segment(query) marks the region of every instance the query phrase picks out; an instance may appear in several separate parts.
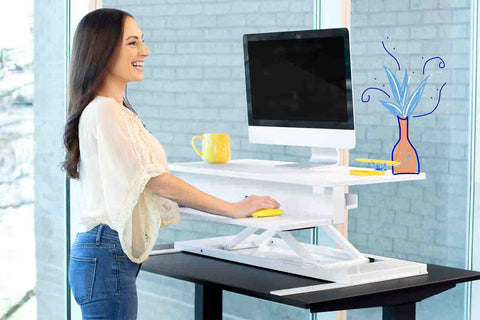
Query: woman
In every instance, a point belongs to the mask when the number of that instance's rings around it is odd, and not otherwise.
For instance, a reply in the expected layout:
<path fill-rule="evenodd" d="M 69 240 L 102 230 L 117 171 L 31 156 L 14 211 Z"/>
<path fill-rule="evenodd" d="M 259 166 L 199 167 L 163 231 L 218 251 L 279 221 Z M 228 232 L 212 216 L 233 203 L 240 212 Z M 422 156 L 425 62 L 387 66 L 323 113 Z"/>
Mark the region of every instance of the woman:
<path fill-rule="evenodd" d="M 272 197 L 252 195 L 235 203 L 226 202 L 201 191 L 169 173 L 165 151 L 160 142 L 153 137 L 140 120 L 124 94 L 128 82 L 143 80 L 143 63 L 150 52 L 142 39 L 143 35 L 132 15 L 117 9 L 100 9 L 89 13 L 80 21 L 74 36 L 70 75 L 70 94 L 69 115 L 64 134 L 66 158 L 62 166 L 69 178 L 78 180 L 81 188 L 82 209 L 77 221 L 81 229 L 74 242 L 70 256 L 69 281 L 76 301 L 81 307 L 83 317 L 100 319 L 135 319 L 137 312 L 136 278 L 142 262 L 146 260 L 156 240 L 158 230 L 168 225 L 180 223 L 178 204 L 214 214 L 243 219 L 260 208 L 278 208 L 279 204 Z"/>

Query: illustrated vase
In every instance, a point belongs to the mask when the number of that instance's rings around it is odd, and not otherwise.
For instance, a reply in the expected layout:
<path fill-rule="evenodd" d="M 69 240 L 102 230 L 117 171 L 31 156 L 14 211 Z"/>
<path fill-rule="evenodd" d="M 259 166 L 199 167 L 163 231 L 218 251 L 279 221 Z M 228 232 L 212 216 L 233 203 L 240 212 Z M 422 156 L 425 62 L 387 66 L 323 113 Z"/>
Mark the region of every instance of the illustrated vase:
<path fill-rule="evenodd" d="M 404 118 L 398 117 L 399 134 L 399 138 L 392 151 L 392 160 L 400 162 L 400 164 L 396 166 L 392 166 L 392 174 L 419 174 L 420 170 L 420 165 L 418 157 L 416 150 L 410 141 L 409 136 L 409 117 Z"/>

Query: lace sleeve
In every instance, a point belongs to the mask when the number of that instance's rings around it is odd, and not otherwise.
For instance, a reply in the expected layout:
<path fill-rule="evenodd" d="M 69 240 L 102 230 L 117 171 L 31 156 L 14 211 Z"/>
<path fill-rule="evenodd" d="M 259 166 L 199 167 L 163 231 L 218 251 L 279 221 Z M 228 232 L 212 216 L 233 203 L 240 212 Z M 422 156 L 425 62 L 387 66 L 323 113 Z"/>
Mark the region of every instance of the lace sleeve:
<path fill-rule="evenodd" d="M 96 112 L 96 135 L 98 147 L 99 170 L 106 207 L 107 214 L 111 223 L 111 227 L 119 233 L 120 241 L 124 251 L 133 262 L 142 260 L 154 244 L 154 239 L 146 243 L 141 242 L 139 238 L 152 233 L 155 226 L 148 225 L 149 221 L 142 210 L 142 205 L 149 201 L 149 197 L 156 198 L 150 193 L 144 193 L 146 184 L 151 178 L 162 174 L 168 171 L 158 155 L 142 137 L 142 131 L 133 116 L 126 113 L 123 106 L 117 103 L 114 99 L 106 98 L 105 103 L 98 106 Z M 156 199 L 159 203 L 171 201 L 167 199 Z M 155 218 L 160 225 L 160 216 Z"/>

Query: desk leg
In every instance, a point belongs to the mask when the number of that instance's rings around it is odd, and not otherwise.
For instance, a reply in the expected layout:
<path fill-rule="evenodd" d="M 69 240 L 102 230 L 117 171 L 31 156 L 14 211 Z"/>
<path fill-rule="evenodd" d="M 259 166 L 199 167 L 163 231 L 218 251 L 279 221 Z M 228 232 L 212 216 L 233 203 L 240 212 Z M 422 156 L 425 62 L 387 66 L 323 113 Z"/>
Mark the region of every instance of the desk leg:
<path fill-rule="evenodd" d="M 222 320 L 222 290 L 214 287 L 202 285 L 195 283 L 195 320 Z"/>
<path fill-rule="evenodd" d="M 416 306 L 415 302 L 411 302 L 413 303 L 402 304 L 391 306 L 384 306 L 383 309 L 383 315 L 382 319 L 385 320 L 412 320 L 416 319 Z"/>

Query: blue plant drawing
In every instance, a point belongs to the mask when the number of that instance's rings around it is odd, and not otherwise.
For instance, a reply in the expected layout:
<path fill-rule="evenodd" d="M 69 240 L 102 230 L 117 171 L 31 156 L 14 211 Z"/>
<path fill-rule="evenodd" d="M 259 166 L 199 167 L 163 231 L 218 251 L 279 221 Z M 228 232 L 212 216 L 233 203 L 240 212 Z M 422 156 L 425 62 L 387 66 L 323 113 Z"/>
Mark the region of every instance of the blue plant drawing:
<path fill-rule="evenodd" d="M 409 79 L 408 74 L 406 69 L 404 75 L 403 83 L 401 84 L 395 75 L 388 67 L 384 65 L 384 69 L 385 69 L 392 93 L 395 101 L 390 101 L 380 100 L 380 104 L 381 103 L 395 116 L 403 118 L 407 117 L 413 114 L 421 98 L 426 84 L 428 79 L 432 75 L 427 75 L 421 82 L 418 86 L 410 96 L 408 96 L 408 87 Z"/>
<path fill-rule="evenodd" d="M 365 103 L 370 102 L 370 95 L 365 93 L 370 90 L 376 90 L 386 95 L 391 100 L 379 100 L 380 103 L 397 118 L 399 131 L 398 140 L 392 149 L 391 155 L 391 159 L 400 164 L 392 167 L 392 174 L 420 174 L 420 164 L 417 151 L 411 142 L 409 136 L 409 117 L 421 117 L 426 116 L 434 112 L 440 103 L 442 90 L 446 86 L 446 82 L 442 84 L 440 89 L 437 88 L 438 94 L 437 104 L 431 111 L 423 114 L 413 115 L 418 106 L 424 92 L 427 82 L 432 74 L 426 75 L 410 95 L 409 88 L 410 78 L 407 70 L 404 71 L 403 80 L 401 83 L 395 74 L 391 69 L 384 65 L 383 67 L 386 73 L 391 93 L 391 96 L 388 92 L 377 87 L 369 87 L 362 92 L 361 101 Z M 424 76 L 426 67 L 429 62 L 433 60 L 440 60 L 438 67 L 442 69 L 445 68 L 445 62 L 441 57 L 435 56 L 425 61 L 422 70 L 422 76 Z M 394 59 L 399 71 L 401 70 L 400 62 L 386 47 L 384 41 L 382 41 L 383 49 Z"/>
<path fill-rule="evenodd" d="M 402 84 L 397 78 L 394 72 L 384 65 L 384 69 L 386 73 L 389 84 L 393 97 L 393 101 L 379 100 L 380 103 L 396 117 L 406 118 L 411 116 L 415 118 L 428 115 L 434 112 L 439 105 L 442 91 L 447 83 L 443 83 L 440 89 L 437 89 L 438 93 L 437 105 L 429 112 L 417 115 L 413 115 L 421 99 L 428 80 L 432 75 L 432 74 L 427 75 L 420 83 L 416 89 L 408 96 L 410 78 L 406 69 L 405 71 Z M 378 90 L 390 98 L 392 97 L 386 91 L 376 87 L 369 87 L 362 92 L 361 99 L 362 102 L 366 103 L 370 101 L 370 95 L 365 93 L 369 90 Z M 441 57 L 435 56 L 425 61 L 422 70 L 422 74 L 425 75 L 425 69 L 428 63 L 433 60 L 440 60 L 438 67 L 442 69 L 445 68 L 445 62 Z M 399 60 L 386 48 L 384 41 L 382 41 L 383 49 L 394 59 L 399 71 L 401 67 Z"/>

